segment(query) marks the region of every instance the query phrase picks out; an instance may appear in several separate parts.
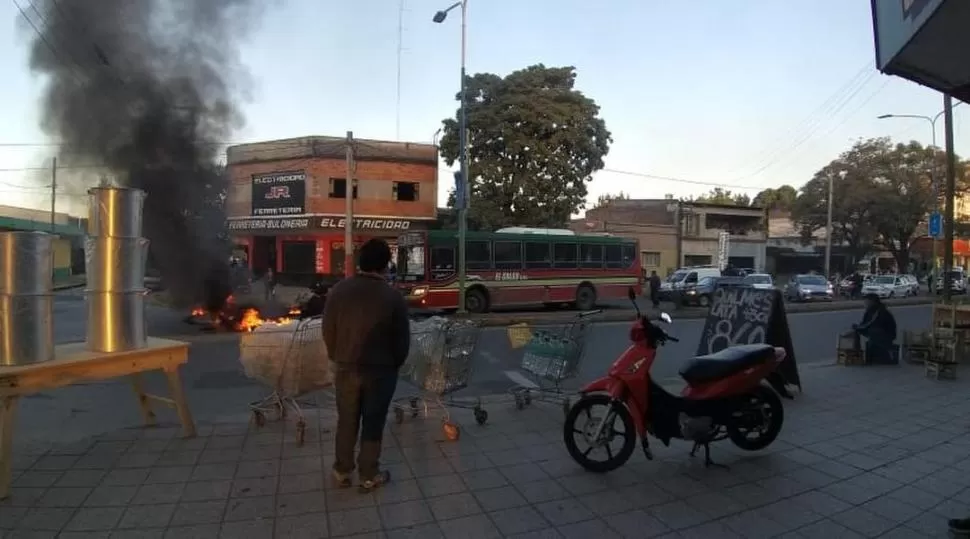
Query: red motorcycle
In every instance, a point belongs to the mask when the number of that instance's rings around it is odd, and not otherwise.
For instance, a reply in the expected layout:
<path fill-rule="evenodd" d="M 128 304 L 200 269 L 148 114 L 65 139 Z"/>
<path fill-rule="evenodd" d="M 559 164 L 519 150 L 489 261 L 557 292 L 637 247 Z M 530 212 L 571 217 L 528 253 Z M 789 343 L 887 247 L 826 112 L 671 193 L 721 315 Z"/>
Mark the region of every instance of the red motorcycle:
<path fill-rule="evenodd" d="M 563 432 L 565 444 L 572 458 L 589 471 L 604 473 L 620 468 L 631 456 L 639 436 L 646 459 L 653 460 L 647 434 L 652 435 L 668 446 L 672 438 L 694 442 L 691 457 L 703 446 L 706 466 L 721 466 L 711 461 L 709 443 L 729 439 L 742 450 L 757 451 L 769 446 L 778 436 L 785 418 L 780 394 L 786 394 L 783 381 L 775 371 L 786 356 L 785 349 L 763 344 L 734 346 L 713 354 L 692 358 L 678 372 L 688 384 L 679 396 L 671 394 L 652 380 L 650 373 L 658 348 L 668 341 L 678 342 L 654 322 L 672 323 L 670 316 L 663 312 L 655 322 L 640 313 L 632 289 L 629 296 L 635 307 L 637 319 L 630 331 L 631 346 L 613 363 L 606 376 L 591 382 L 580 390 L 581 397 L 567 413 Z M 605 460 L 593 459 L 593 453 L 604 453 Z M 617 440 L 623 441 L 618 450 L 612 444 Z"/>

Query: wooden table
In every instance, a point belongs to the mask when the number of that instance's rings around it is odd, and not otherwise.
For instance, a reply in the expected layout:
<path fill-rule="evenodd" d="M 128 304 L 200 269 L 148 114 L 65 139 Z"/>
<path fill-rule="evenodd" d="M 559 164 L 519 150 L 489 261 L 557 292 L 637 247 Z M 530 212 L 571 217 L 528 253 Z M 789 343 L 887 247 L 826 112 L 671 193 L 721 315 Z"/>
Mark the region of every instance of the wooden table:
<path fill-rule="evenodd" d="M 89 351 L 85 342 L 56 346 L 56 360 L 20 366 L 0 367 L 0 500 L 9 497 L 12 472 L 13 429 L 17 402 L 20 397 L 43 391 L 71 385 L 79 382 L 129 376 L 137 397 L 142 417 L 146 425 L 155 425 L 156 417 L 151 407 L 151 400 L 176 408 L 185 437 L 195 437 L 196 429 L 183 390 L 178 367 L 187 362 L 189 343 L 159 338 L 149 338 L 146 347 L 136 350 L 113 353 L 102 353 Z M 162 370 L 167 378 L 170 398 L 146 394 L 140 374 L 151 370 Z"/>

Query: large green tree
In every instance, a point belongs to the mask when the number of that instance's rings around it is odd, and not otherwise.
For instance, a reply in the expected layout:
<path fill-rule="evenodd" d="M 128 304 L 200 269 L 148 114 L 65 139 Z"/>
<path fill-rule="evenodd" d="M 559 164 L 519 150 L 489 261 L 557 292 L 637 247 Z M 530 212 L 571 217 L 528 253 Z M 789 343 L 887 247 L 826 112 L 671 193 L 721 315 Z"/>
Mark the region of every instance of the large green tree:
<path fill-rule="evenodd" d="M 573 214 L 584 208 L 588 184 L 593 173 L 602 168 L 612 140 L 595 102 L 575 89 L 576 72 L 573 67 L 548 67 L 538 64 L 502 77 L 492 73 L 480 73 L 466 78 L 466 89 L 470 190 L 469 225 L 487 229 L 516 225 L 547 227 L 564 227 Z M 455 118 L 445 119 L 440 154 L 450 166 L 458 160 L 458 111 Z M 450 197 L 449 204 L 454 205 L 454 197 Z"/>
<path fill-rule="evenodd" d="M 752 201 L 752 205 L 754 206 L 767 208 L 771 210 L 790 211 L 799 192 L 793 187 L 787 184 L 776 188 L 771 188 L 765 189 L 758 193 Z"/>

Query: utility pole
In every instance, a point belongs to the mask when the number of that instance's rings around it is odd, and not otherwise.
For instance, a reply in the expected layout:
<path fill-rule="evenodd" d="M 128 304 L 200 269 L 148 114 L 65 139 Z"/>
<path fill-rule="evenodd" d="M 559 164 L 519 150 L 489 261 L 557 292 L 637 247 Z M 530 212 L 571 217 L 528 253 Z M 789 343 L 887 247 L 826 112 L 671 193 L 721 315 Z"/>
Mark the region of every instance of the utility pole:
<path fill-rule="evenodd" d="M 354 188 L 355 183 L 354 176 L 355 162 L 353 132 L 349 130 L 346 135 L 346 168 L 345 191 L 345 223 L 344 246 L 345 255 L 344 258 L 344 273 L 345 277 L 351 277 L 355 272 L 353 234 L 354 212 L 353 214 Z"/>
<path fill-rule="evenodd" d="M 952 298 L 952 287 L 951 282 L 952 272 L 954 229 L 954 204 L 956 169 L 954 142 L 953 111 L 953 102 L 950 94 L 944 94 L 944 123 L 946 155 L 946 177 L 944 221 L 944 276 L 943 285 L 944 299 L 948 301 Z"/>
<path fill-rule="evenodd" d="M 57 159 L 55 156 L 52 161 L 52 168 L 51 195 L 50 218 L 50 233 L 54 235 L 56 228 L 56 200 L 57 178 Z"/>
<path fill-rule="evenodd" d="M 831 255 L 833 227 L 833 203 L 834 181 L 834 176 L 830 173 L 828 177 L 827 213 L 826 230 L 825 270 L 826 279 L 831 279 Z M 839 174 L 844 175 L 844 170 Z"/>

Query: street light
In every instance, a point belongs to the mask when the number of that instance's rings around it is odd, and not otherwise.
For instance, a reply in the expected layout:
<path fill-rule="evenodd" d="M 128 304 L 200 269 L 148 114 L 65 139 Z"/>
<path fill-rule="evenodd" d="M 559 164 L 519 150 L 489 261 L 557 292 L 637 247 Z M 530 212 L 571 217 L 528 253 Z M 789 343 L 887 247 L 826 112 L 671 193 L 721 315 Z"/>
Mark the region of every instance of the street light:
<path fill-rule="evenodd" d="M 935 160 L 937 146 L 936 135 L 936 122 L 943 116 L 945 111 L 941 111 L 933 117 L 922 115 L 900 114 L 884 114 L 877 117 L 877 119 L 890 119 L 895 118 L 918 119 L 928 121 L 931 127 L 931 144 L 934 150 L 933 166 L 931 172 L 931 181 L 933 200 L 934 213 L 939 213 L 938 201 L 939 197 L 938 178 L 939 174 L 936 174 L 936 158 Z M 932 242 L 933 274 L 934 278 L 938 277 L 939 267 L 937 252 L 937 238 L 933 237 Z M 954 107 L 958 105 L 963 102 L 958 102 Z"/>
<path fill-rule="evenodd" d="M 834 189 L 833 182 L 834 180 L 833 175 L 829 174 L 828 181 L 827 208 L 826 242 L 825 259 L 825 271 L 826 279 L 831 279 L 831 256 L 833 228 L 833 199 Z M 840 180 L 844 180 L 848 172 L 843 170 L 838 173 Z"/>
<path fill-rule="evenodd" d="M 466 285 L 466 248 L 467 222 L 467 211 L 470 195 L 468 171 L 467 140 L 467 127 L 465 86 L 466 74 L 467 0 L 461 0 L 440 11 L 436 12 L 432 20 L 436 23 L 442 23 L 446 20 L 448 13 L 457 8 L 461 7 L 461 18 L 460 101 L 459 138 L 460 187 L 462 195 L 459 208 L 458 257 L 458 274 L 459 284 L 458 313 L 465 313 Z"/>

